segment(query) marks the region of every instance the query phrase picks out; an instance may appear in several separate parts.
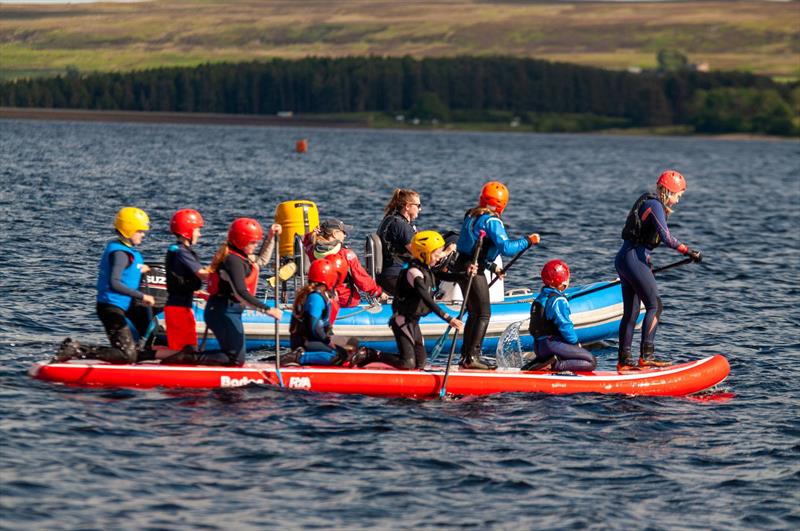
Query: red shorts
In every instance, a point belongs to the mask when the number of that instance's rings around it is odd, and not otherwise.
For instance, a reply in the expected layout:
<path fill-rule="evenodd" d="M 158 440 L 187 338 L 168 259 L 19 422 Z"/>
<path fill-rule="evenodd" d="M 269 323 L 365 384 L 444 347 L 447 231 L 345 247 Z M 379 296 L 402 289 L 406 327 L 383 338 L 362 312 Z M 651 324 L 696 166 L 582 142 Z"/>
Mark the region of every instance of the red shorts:
<path fill-rule="evenodd" d="M 164 309 L 166 324 L 168 349 L 172 350 L 180 350 L 187 345 L 197 346 L 196 322 L 192 308 L 179 306 L 166 306 Z"/>

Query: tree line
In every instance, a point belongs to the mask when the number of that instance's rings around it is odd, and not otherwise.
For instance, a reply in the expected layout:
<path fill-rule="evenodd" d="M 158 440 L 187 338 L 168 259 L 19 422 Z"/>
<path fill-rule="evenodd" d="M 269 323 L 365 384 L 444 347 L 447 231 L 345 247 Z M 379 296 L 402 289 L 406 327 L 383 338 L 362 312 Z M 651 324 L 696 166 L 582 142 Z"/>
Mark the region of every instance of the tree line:
<path fill-rule="evenodd" d="M 558 114 L 602 117 L 599 122 L 634 127 L 691 124 L 699 131 L 720 132 L 740 130 L 778 134 L 798 134 L 797 119 L 800 96 L 798 85 L 778 83 L 769 78 L 740 72 L 700 72 L 692 71 L 632 73 L 524 58 L 498 57 L 411 58 L 373 57 L 322 58 L 313 57 L 296 60 L 275 59 L 267 62 L 217 63 L 185 68 L 162 68 L 122 73 L 81 73 L 74 70 L 53 78 L 15 80 L 0 84 L 0 106 L 66 108 L 105 110 L 155 111 L 251 114 L 370 112 L 434 114 L 440 119 L 456 119 L 460 116 L 481 117 L 495 111 L 506 111 L 528 122 L 536 120 L 536 116 Z M 743 113 L 758 116 L 737 120 L 729 118 Z"/>

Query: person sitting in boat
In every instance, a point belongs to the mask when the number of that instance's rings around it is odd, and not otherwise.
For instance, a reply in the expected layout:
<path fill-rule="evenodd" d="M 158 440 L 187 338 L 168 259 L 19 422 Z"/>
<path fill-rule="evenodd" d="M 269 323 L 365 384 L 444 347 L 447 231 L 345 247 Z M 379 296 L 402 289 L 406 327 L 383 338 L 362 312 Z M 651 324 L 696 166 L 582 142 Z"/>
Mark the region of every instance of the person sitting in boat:
<path fill-rule="evenodd" d="M 223 365 L 240 366 L 244 364 L 246 351 L 246 344 L 242 321 L 242 314 L 245 308 L 252 308 L 265 313 L 276 320 L 280 320 L 282 313 L 280 309 L 271 307 L 255 297 L 258 283 L 259 267 L 258 260 L 253 258 L 253 254 L 263 235 L 263 229 L 256 219 L 246 218 L 238 218 L 230 225 L 226 242 L 222 244 L 215 255 L 209 268 L 208 287 L 209 296 L 204 313 L 206 324 L 213 333 L 219 343 L 221 352 L 189 354 L 184 351 L 164 361 L 170 363 L 194 363 L 206 365 Z"/>
<path fill-rule="evenodd" d="M 376 280 L 383 290 L 391 295 L 395 295 L 396 285 L 404 265 L 411 260 L 410 248 L 411 240 L 417 232 L 417 227 L 414 223 L 422 208 L 421 201 L 419 193 L 411 189 L 396 188 L 385 208 L 384 217 L 379 226 L 377 233 L 382 245 L 383 265 L 381 273 L 377 275 Z"/>
<path fill-rule="evenodd" d="M 202 265 L 193 247 L 200 238 L 204 221 L 200 213 L 193 209 L 180 209 L 171 217 L 170 230 L 176 237 L 177 241 L 168 248 L 165 259 L 166 282 L 168 295 L 164 310 L 167 332 L 167 351 L 160 351 L 156 357 L 165 358 L 184 349 L 193 352 L 197 351 L 197 340 L 196 323 L 192 306 L 195 292 L 201 289 L 203 281 L 208 278 L 209 270 Z"/>
<path fill-rule="evenodd" d="M 551 369 L 555 371 L 593 371 L 596 366 L 596 358 L 579 344 L 571 317 L 569 303 L 564 293 L 570 283 L 570 271 L 566 263 L 560 260 L 549 260 L 541 270 L 541 278 L 544 284 L 531 307 L 529 331 L 534 340 L 535 358 L 522 367 L 523 371 Z"/>
<path fill-rule="evenodd" d="M 515 240 L 509 239 L 501 219 L 502 213 L 508 204 L 509 194 L 507 187 L 499 182 L 493 181 L 485 184 L 481 191 L 478 206 L 467 211 L 465 215 L 457 243 L 458 256 L 452 270 L 460 274 L 458 281 L 462 291 L 466 291 L 470 275 L 475 275 L 469 292 L 466 298 L 468 317 L 466 322 L 459 366 L 468 369 L 495 369 L 496 365 L 481 358 L 482 344 L 491 316 L 491 308 L 488 283 L 483 273 L 487 268 L 502 277 L 502 271 L 497 271 L 494 261 L 498 255 L 511 256 L 540 242 L 539 234 L 531 233 L 526 237 Z M 471 266 L 472 257 L 478 247 L 481 232 L 485 232 L 485 240 L 482 244 L 476 271 Z"/>
<path fill-rule="evenodd" d="M 144 334 L 151 320 L 147 307 L 152 307 L 155 303 L 154 297 L 138 291 L 141 276 L 149 271 L 140 252 L 134 248 L 141 244 L 149 227 L 149 217 L 143 210 L 133 207 L 124 207 L 118 211 L 114 224 L 118 236 L 107 243 L 100 260 L 97 284 L 96 312 L 104 327 L 111 346 L 103 347 L 84 345 L 67 338 L 62 343 L 54 359 L 57 362 L 64 362 L 74 358 L 87 359 L 97 359 L 116 364 L 134 363 L 150 356 L 140 355 L 129 322 L 133 325 L 140 336 Z M 139 304 L 132 304 L 135 299 Z"/>
<path fill-rule="evenodd" d="M 658 367 L 670 364 L 656 359 L 654 342 L 656 331 L 663 305 L 652 269 L 650 252 L 662 243 L 697 262 L 703 260 L 700 251 L 691 249 L 671 235 L 666 221 L 686 189 L 685 177 L 675 170 L 668 170 L 659 175 L 655 193 L 648 192 L 638 198 L 629 212 L 622 233 L 623 243 L 615 258 L 615 267 L 620 278 L 623 300 L 623 315 L 619 326 L 618 371 L 637 369 L 632 360 L 631 349 L 633 335 L 640 311 L 640 303 L 644 304 L 646 313 L 642 324 L 639 363 L 639 367 Z"/>
<path fill-rule="evenodd" d="M 357 306 L 361 301 L 360 291 L 386 302 L 388 296 L 369 274 L 364 270 L 356 253 L 347 247 L 344 242 L 348 230 L 352 230 L 352 226 L 347 226 L 340 220 L 332 218 L 324 221 L 317 229 L 305 235 L 304 242 L 304 247 L 311 261 L 337 255 L 344 259 L 348 267 L 348 271 L 344 280 L 335 287 L 336 296 L 335 300 L 339 307 L 347 308 Z"/>
<path fill-rule="evenodd" d="M 441 260 L 445 254 L 445 239 L 436 231 L 421 231 L 412 238 L 410 248 L 412 259 L 404 268 L 398 280 L 396 292 L 392 304 L 393 314 L 389 322 L 397 344 L 399 354 L 392 354 L 374 351 L 359 352 L 354 362 L 360 366 L 375 362 L 381 362 L 398 369 L 423 369 L 427 360 L 424 340 L 419 323 L 420 318 L 433 312 L 452 327 L 460 331 L 465 327 L 460 320 L 449 315 L 435 302 L 434 295 L 438 280 L 431 268 Z"/>
<path fill-rule="evenodd" d="M 341 365 L 352 358 L 358 346 L 358 340 L 333 335 L 331 317 L 332 304 L 329 293 L 333 290 L 336 281 L 337 273 L 333 264 L 329 259 L 318 259 L 311 264 L 308 274 L 308 283 L 297 294 L 294 301 L 290 326 L 290 346 L 293 352 L 281 357 L 281 365 L 299 364 L 304 365 Z"/>

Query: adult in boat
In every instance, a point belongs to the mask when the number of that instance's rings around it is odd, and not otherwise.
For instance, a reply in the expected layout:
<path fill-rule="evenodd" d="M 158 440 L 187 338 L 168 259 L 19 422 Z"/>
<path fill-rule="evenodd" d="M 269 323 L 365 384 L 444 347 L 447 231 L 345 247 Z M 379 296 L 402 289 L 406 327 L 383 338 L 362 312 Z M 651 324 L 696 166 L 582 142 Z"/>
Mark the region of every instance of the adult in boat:
<path fill-rule="evenodd" d="M 114 223 L 116 237 L 107 243 L 100 260 L 97 284 L 96 311 L 110 341 L 111 347 L 84 346 L 68 338 L 63 341 L 53 361 L 62 362 L 75 358 L 97 359 L 116 364 L 136 363 L 140 357 L 129 323 L 133 324 L 140 336 L 147 329 L 150 319 L 145 307 L 152 307 L 155 302 L 154 297 L 138 291 L 141 275 L 150 271 L 140 252 L 134 248 L 140 245 L 150 227 L 148 215 L 141 209 L 133 207 L 124 207 L 118 211 Z M 141 304 L 132 304 L 135 299 Z"/>
<path fill-rule="evenodd" d="M 496 181 L 490 181 L 483 186 L 479 199 L 479 205 L 466 212 L 457 243 L 458 257 L 453 266 L 453 272 L 460 273 L 458 282 L 464 292 L 470 275 L 475 275 L 466 301 L 468 314 L 465 328 L 459 365 L 467 369 L 495 369 L 496 365 L 481 358 L 482 344 L 491 316 L 491 309 L 488 284 L 483 272 L 487 269 L 502 277 L 502 271 L 498 271 L 494 262 L 498 255 L 511 256 L 540 242 L 539 234 L 532 233 L 523 238 L 512 240 L 508 238 L 501 216 L 509 201 L 509 191 L 505 185 Z M 474 254 L 479 244 L 481 231 L 485 233 L 475 271 L 470 265 Z"/>
<path fill-rule="evenodd" d="M 417 232 L 415 222 L 422 208 L 420 194 L 412 189 L 396 188 L 385 208 L 384 217 L 376 232 L 382 243 L 383 266 L 381 273 L 377 275 L 376 281 L 385 292 L 394 295 L 396 290 L 396 285 L 404 265 L 411 260 L 410 247 L 412 239 Z"/>
<path fill-rule="evenodd" d="M 281 357 L 282 365 L 302 364 L 317 365 L 341 365 L 351 359 L 358 346 L 357 340 L 334 335 L 332 330 L 331 313 L 331 298 L 329 294 L 333 289 L 337 279 L 337 272 L 329 259 L 321 259 L 313 262 L 309 268 L 307 285 L 300 289 L 295 298 L 290 326 L 290 346 L 293 352 Z"/>
<path fill-rule="evenodd" d="M 451 326 L 460 331 L 465 327 L 462 322 L 444 312 L 434 299 L 434 294 L 437 284 L 437 279 L 431 267 L 441 260 L 444 255 L 445 239 L 436 231 L 421 231 L 412 238 L 410 248 L 412 259 L 404 268 L 396 284 L 396 292 L 392 304 L 393 314 L 389 322 L 397 344 L 399 355 L 391 354 L 374 351 L 366 351 L 364 357 L 355 361 L 361 366 L 373 362 L 381 362 L 398 369 L 423 369 L 428 359 L 419 323 L 420 318 L 432 312 Z"/>
<path fill-rule="evenodd" d="M 263 237 L 263 229 L 256 219 L 246 218 L 238 218 L 230 225 L 226 242 L 222 244 L 211 263 L 208 284 L 209 297 L 205 310 L 205 321 L 219 343 L 221 352 L 217 353 L 203 353 L 196 356 L 196 363 L 211 365 L 242 365 L 245 360 L 245 337 L 242 322 L 242 313 L 246 307 L 265 313 L 279 321 L 282 313 L 279 308 L 272 308 L 254 296 L 257 289 L 260 268 L 257 260 L 252 256 Z"/>
<path fill-rule="evenodd" d="M 311 261 L 322 259 L 338 255 L 347 263 L 347 273 L 342 282 L 335 286 L 334 313 L 338 313 L 338 307 L 353 307 L 358 305 L 361 301 L 360 291 L 384 301 L 388 299 L 388 296 L 369 274 L 364 270 L 356 253 L 347 247 L 344 242 L 347 235 L 347 231 L 352 230 L 351 226 L 346 225 L 339 219 L 332 218 L 323 221 L 317 229 L 305 235 L 304 240 L 304 248 Z"/>
<path fill-rule="evenodd" d="M 184 349 L 191 353 L 197 351 L 197 336 L 193 305 L 195 292 L 201 289 L 203 281 L 208 278 L 209 270 L 202 265 L 193 247 L 200 238 L 204 221 L 200 213 L 193 209 L 180 209 L 171 217 L 170 230 L 175 236 L 177 241 L 168 248 L 165 259 L 166 282 L 168 295 L 164 310 L 167 332 L 167 352 L 159 352 L 159 357 L 165 358 Z"/>
<path fill-rule="evenodd" d="M 629 212 L 622 233 L 623 243 L 615 258 L 615 266 L 620 278 L 623 298 L 623 313 L 619 330 L 618 371 L 635 369 L 631 355 L 631 348 L 634 330 L 640 310 L 640 303 L 644 304 L 646 311 L 641 330 L 639 367 L 668 366 L 669 362 L 656 360 L 654 343 L 657 326 L 663 306 L 651 265 L 651 251 L 662 243 L 697 262 L 702 260 L 701 252 L 691 249 L 671 235 L 666 221 L 686 189 L 685 177 L 673 169 L 662 172 L 657 181 L 656 191 L 643 194 L 638 198 Z"/>
<path fill-rule="evenodd" d="M 560 260 L 550 260 L 543 267 L 540 275 L 544 285 L 532 304 L 529 331 L 534 340 L 535 358 L 521 368 L 526 371 L 548 369 L 559 371 L 593 371 L 596 366 L 596 358 L 579 344 L 571 317 L 569 304 L 564 292 L 570 284 L 570 271 L 568 265 Z"/>

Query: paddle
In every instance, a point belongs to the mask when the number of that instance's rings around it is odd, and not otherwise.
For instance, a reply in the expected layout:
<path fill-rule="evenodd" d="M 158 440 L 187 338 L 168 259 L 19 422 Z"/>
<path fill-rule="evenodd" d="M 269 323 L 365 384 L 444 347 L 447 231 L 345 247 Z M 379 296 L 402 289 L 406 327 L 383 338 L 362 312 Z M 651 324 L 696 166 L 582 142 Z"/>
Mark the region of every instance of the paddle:
<path fill-rule="evenodd" d="M 275 319 L 275 344 L 276 360 L 275 364 L 276 370 L 276 374 L 280 388 L 283 388 L 284 386 L 280 369 L 280 319 Z M 276 233 L 274 246 L 275 252 L 275 277 L 280 279 L 280 252 L 279 237 Z M 276 282 L 274 290 L 274 305 L 275 309 L 280 309 L 279 304 L 280 282 Z"/>
<path fill-rule="evenodd" d="M 455 351 L 458 333 L 458 329 L 456 329 L 454 334 L 450 352 L 448 358 L 445 372 L 439 394 L 439 399 L 444 398 L 446 391 L 446 383 L 448 378 L 453 356 Z M 461 320 L 465 311 L 468 298 L 475 274 L 470 273 L 466 289 L 463 295 L 463 301 L 457 319 Z M 485 231 L 481 230 L 479 234 L 479 239 L 471 261 L 471 268 L 474 269 L 477 265 L 477 263 L 485 235 Z"/>
<path fill-rule="evenodd" d="M 509 262 L 495 277 L 488 285 L 490 289 L 501 277 L 501 276 L 506 274 L 511 267 L 521 256 L 525 254 L 526 251 L 532 247 L 532 244 L 516 254 Z"/>
<path fill-rule="evenodd" d="M 607 288 L 615 286 L 621 283 L 620 278 L 605 285 L 597 287 L 571 295 L 567 297 L 570 300 L 603 290 Z M 653 269 L 652 271 L 654 274 L 687 264 L 693 261 L 691 258 L 686 258 L 668 265 Z"/>
<path fill-rule="evenodd" d="M 297 267 L 296 262 L 292 261 L 287 263 L 279 269 L 279 273 L 277 277 L 280 281 L 284 282 L 288 280 L 297 272 Z M 267 280 L 268 285 L 274 288 L 276 284 L 276 276 L 270 276 Z"/>

